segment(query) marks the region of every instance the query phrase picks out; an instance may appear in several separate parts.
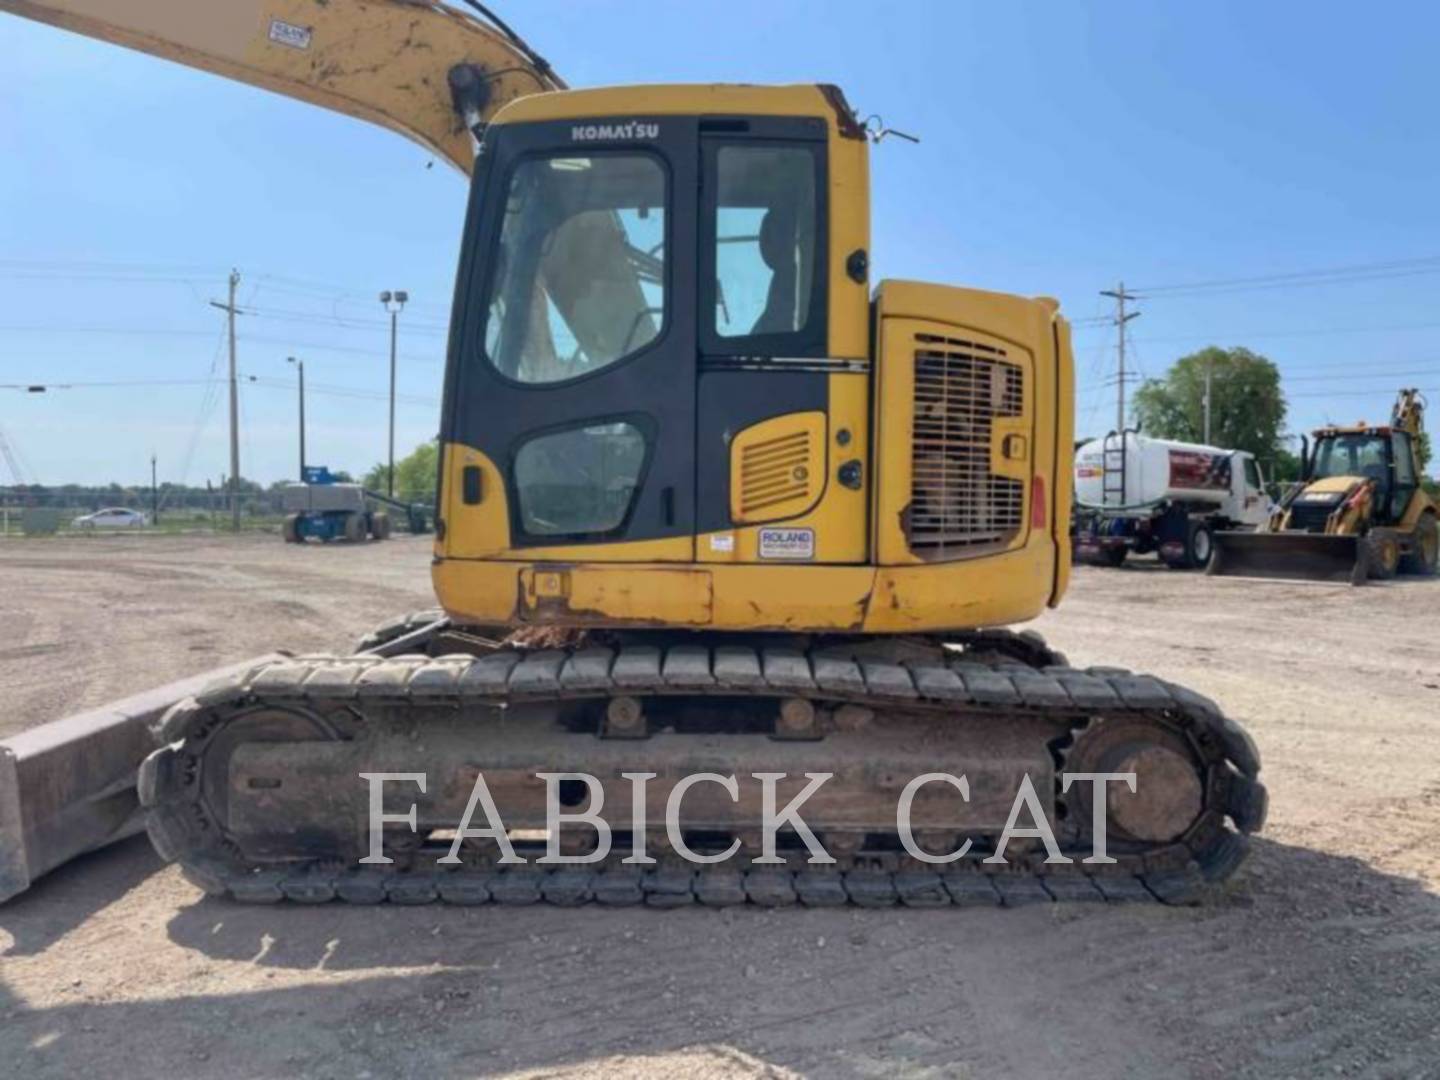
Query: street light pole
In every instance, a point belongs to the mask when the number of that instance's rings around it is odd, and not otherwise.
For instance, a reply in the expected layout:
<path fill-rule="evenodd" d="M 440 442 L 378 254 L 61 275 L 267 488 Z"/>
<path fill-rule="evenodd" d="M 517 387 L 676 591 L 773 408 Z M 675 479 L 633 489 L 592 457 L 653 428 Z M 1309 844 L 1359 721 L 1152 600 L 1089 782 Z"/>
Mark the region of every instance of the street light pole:
<path fill-rule="evenodd" d="M 298 370 L 299 412 L 299 478 L 301 482 L 305 482 L 306 459 L 305 436 L 305 399 L 304 366 L 303 362 L 292 356 L 287 358 L 287 362 L 296 365 Z"/>
<path fill-rule="evenodd" d="M 386 290 L 379 294 L 380 301 L 391 317 L 390 354 L 389 430 L 387 495 L 394 498 L 395 466 L 394 446 L 395 432 L 396 358 L 398 315 L 408 300 L 408 293 L 403 290 L 392 291 Z"/>

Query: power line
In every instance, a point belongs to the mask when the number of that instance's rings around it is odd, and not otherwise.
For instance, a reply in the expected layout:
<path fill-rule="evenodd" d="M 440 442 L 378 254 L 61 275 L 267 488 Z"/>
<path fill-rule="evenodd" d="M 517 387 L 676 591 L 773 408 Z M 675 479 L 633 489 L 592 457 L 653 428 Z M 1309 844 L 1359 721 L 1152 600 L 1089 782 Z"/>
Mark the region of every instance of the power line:
<path fill-rule="evenodd" d="M 107 335 L 146 336 L 209 337 L 214 331 L 163 328 L 88 326 L 16 325 L 0 325 L 0 333 L 101 334 Z M 378 359 L 388 359 L 388 352 L 376 349 L 368 349 L 350 345 L 328 344 L 312 341 L 303 341 L 292 338 L 252 334 L 237 329 L 238 340 L 242 343 L 267 344 L 299 349 L 324 351 L 372 357 Z M 399 353 L 400 358 L 412 363 L 433 364 L 443 362 L 445 356 L 433 354 Z"/>
<path fill-rule="evenodd" d="M 84 260 L 39 260 L 0 258 L 0 270 L 10 268 L 52 270 L 89 270 L 123 272 L 163 272 L 212 274 L 217 277 L 223 277 L 227 271 L 225 267 L 200 264 L 90 261 Z"/>
<path fill-rule="evenodd" d="M 283 309 L 246 308 L 244 314 L 264 319 L 305 323 L 333 324 L 349 329 L 389 328 L 388 321 L 336 315 L 327 315 Z M 407 323 L 407 329 L 419 329 L 423 332 L 442 334 L 448 333 L 448 324 L 422 323 Z"/>
<path fill-rule="evenodd" d="M 1131 338 L 1132 342 L 1161 343 L 1225 339 L 1236 340 L 1244 339 L 1323 336 L 1346 334 L 1440 329 L 1440 322 L 1398 323 L 1363 326 L 1330 327 L 1287 330 L 1242 331 L 1238 332 L 1226 330 L 1222 331 L 1208 330 L 1191 334 L 1168 335 L 1139 338 Z"/>
<path fill-rule="evenodd" d="M 360 388 L 315 383 L 307 379 L 306 386 L 307 394 L 312 393 L 327 394 L 331 396 L 368 400 L 389 401 L 389 396 L 386 392 L 365 390 Z M 293 392 L 294 384 L 264 376 L 247 376 L 248 382 L 261 387 L 287 390 Z M 401 403 L 437 408 L 441 405 L 439 399 L 410 394 L 397 394 L 395 400 Z"/>
<path fill-rule="evenodd" d="M 1281 385 L 1297 382 L 1336 382 L 1359 381 L 1377 378 L 1405 378 L 1440 376 L 1440 370 L 1436 366 L 1440 361 L 1418 361 L 1398 369 L 1382 366 L 1367 366 L 1363 372 L 1353 372 L 1342 374 L 1293 374 L 1280 370 Z M 1098 394 L 1111 388 L 1114 384 L 1113 378 L 1098 384 L 1091 383 L 1078 392 L 1084 394 Z M 1344 366 L 1352 369 L 1356 366 L 1352 360 L 1336 366 Z M 1414 366 L 1417 364 L 1427 365 L 1422 367 Z"/>
<path fill-rule="evenodd" d="M 208 387 L 217 387 L 227 382 L 225 378 L 214 377 L 210 378 L 168 379 L 85 380 L 69 382 L 1 383 L 0 388 L 27 391 L 34 387 L 42 387 L 46 390 L 112 388 L 145 388 L 200 385 Z M 387 392 L 333 384 L 315 383 L 307 380 L 307 392 L 346 398 L 382 401 L 389 401 Z M 293 390 L 293 384 L 265 376 L 243 375 L 244 381 L 260 387 Z M 404 393 L 395 395 L 397 402 L 439 408 L 439 398 Z"/>
<path fill-rule="evenodd" d="M 0 384 L 0 389 L 7 389 L 27 391 L 37 388 L 43 391 L 65 389 L 131 387 L 144 387 L 198 385 L 212 383 L 214 379 L 131 379 L 127 380 L 107 380 L 60 382 L 10 383 Z"/>
<path fill-rule="evenodd" d="M 210 337 L 212 330 L 188 330 L 163 328 L 89 326 L 68 326 L 14 324 L 0 326 L 0 332 L 12 333 L 46 333 L 65 334 L 72 333 L 159 336 L 197 336 Z"/>
<path fill-rule="evenodd" d="M 1349 381 L 1372 379 L 1378 376 L 1385 377 L 1423 377 L 1440 376 L 1440 371 L 1433 367 L 1420 370 L 1413 368 L 1395 371 L 1383 369 L 1367 368 L 1364 372 L 1349 374 L 1311 375 L 1282 375 L 1282 382 Z"/>
<path fill-rule="evenodd" d="M 1372 390 L 1360 390 L 1340 392 L 1316 391 L 1303 392 L 1286 396 L 1300 398 L 1311 398 L 1322 397 L 1334 400 L 1345 400 L 1363 398 L 1392 399 L 1395 395 L 1395 390 L 1388 388 L 1381 388 Z M 1420 392 L 1427 395 L 1440 395 L 1440 388 L 1420 388 Z"/>
<path fill-rule="evenodd" d="M 210 382 L 202 393 L 199 409 L 182 460 L 180 474 L 180 484 L 187 484 L 199 442 L 208 424 L 210 416 L 219 399 L 217 377 L 220 359 L 225 340 L 225 334 L 223 329 L 216 341 L 215 349 L 213 350 L 209 372 Z"/>
<path fill-rule="evenodd" d="M 51 260 L 0 259 L 0 277 L 64 280 L 133 280 L 137 282 L 189 283 L 195 276 L 223 282 L 227 268 L 196 264 L 170 263 L 129 263 Z M 277 291 L 328 299 L 348 298 L 364 303 L 369 302 L 374 292 L 350 284 L 330 283 L 269 273 L 251 273 L 252 281 L 264 283 L 267 288 Z M 419 301 L 412 306 L 431 309 L 449 316 L 449 304 Z"/>
<path fill-rule="evenodd" d="M 0 458 L 3 458 L 12 476 L 13 484 L 22 485 L 27 483 L 25 474 L 31 475 L 27 467 L 22 474 L 22 467 L 18 459 L 19 457 L 18 447 L 15 447 L 7 436 L 3 428 L 0 428 Z"/>
<path fill-rule="evenodd" d="M 1372 280 L 1392 276 L 1406 276 L 1412 274 L 1440 273 L 1440 256 L 1423 257 L 1271 274 L 1214 279 L 1136 288 L 1136 292 L 1152 298 L 1158 294 L 1178 295 L 1221 290 L 1229 292 L 1245 289 L 1334 283 L 1355 280 Z"/>

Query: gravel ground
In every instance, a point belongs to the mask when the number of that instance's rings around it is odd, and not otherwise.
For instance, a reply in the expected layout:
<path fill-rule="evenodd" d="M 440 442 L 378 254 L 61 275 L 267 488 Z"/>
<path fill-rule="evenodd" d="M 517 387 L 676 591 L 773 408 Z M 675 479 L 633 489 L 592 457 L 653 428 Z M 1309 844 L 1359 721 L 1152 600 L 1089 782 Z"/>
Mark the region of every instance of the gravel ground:
<path fill-rule="evenodd" d="M 1271 822 L 1229 897 L 1203 909 L 1052 907 L 997 911 L 855 911 L 247 908 L 204 899 L 138 840 L 76 862 L 0 910 L 0 1056 L 18 1075 L 148 1077 L 780 1076 L 903 1077 L 1440 1077 L 1440 581 L 1403 580 L 1362 588 L 1214 580 L 1137 564 L 1121 571 L 1080 569 L 1065 606 L 1035 624 L 1077 664 L 1105 663 L 1152 671 L 1213 696 L 1256 735 L 1272 797 Z M 361 549 L 284 546 L 275 538 L 131 538 L 0 542 L 0 735 L 198 670 L 274 648 L 340 648 L 386 616 L 430 604 L 426 542 L 409 538 Z"/>

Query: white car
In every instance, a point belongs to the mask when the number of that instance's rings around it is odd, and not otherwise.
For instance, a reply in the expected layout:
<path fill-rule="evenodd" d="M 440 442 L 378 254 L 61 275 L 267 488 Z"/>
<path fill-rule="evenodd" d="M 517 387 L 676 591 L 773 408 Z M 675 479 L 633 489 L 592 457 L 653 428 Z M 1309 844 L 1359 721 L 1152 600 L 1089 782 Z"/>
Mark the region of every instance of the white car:
<path fill-rule="evenodd" d="M 133 510 L 122 508 L 105 508 L 90 514 L 75 518 L 71 523 L 72 528 L 80 529 L 144 527 L 149 522 L 144 514 Z"/>

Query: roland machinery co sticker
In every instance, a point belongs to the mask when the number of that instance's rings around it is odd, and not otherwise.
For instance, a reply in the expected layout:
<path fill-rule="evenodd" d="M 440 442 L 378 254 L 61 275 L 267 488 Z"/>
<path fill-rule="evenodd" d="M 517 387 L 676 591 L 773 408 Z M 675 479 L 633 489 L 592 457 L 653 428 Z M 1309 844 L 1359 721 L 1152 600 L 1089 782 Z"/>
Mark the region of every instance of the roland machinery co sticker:
<path fill-rule="evenodd" d="M 762 528 L 759 533 L 759 556 L 763 559 L 790 560 L 808 560 L 814 558 L 815 546 L 815 534 L 812 528 Z"/>

